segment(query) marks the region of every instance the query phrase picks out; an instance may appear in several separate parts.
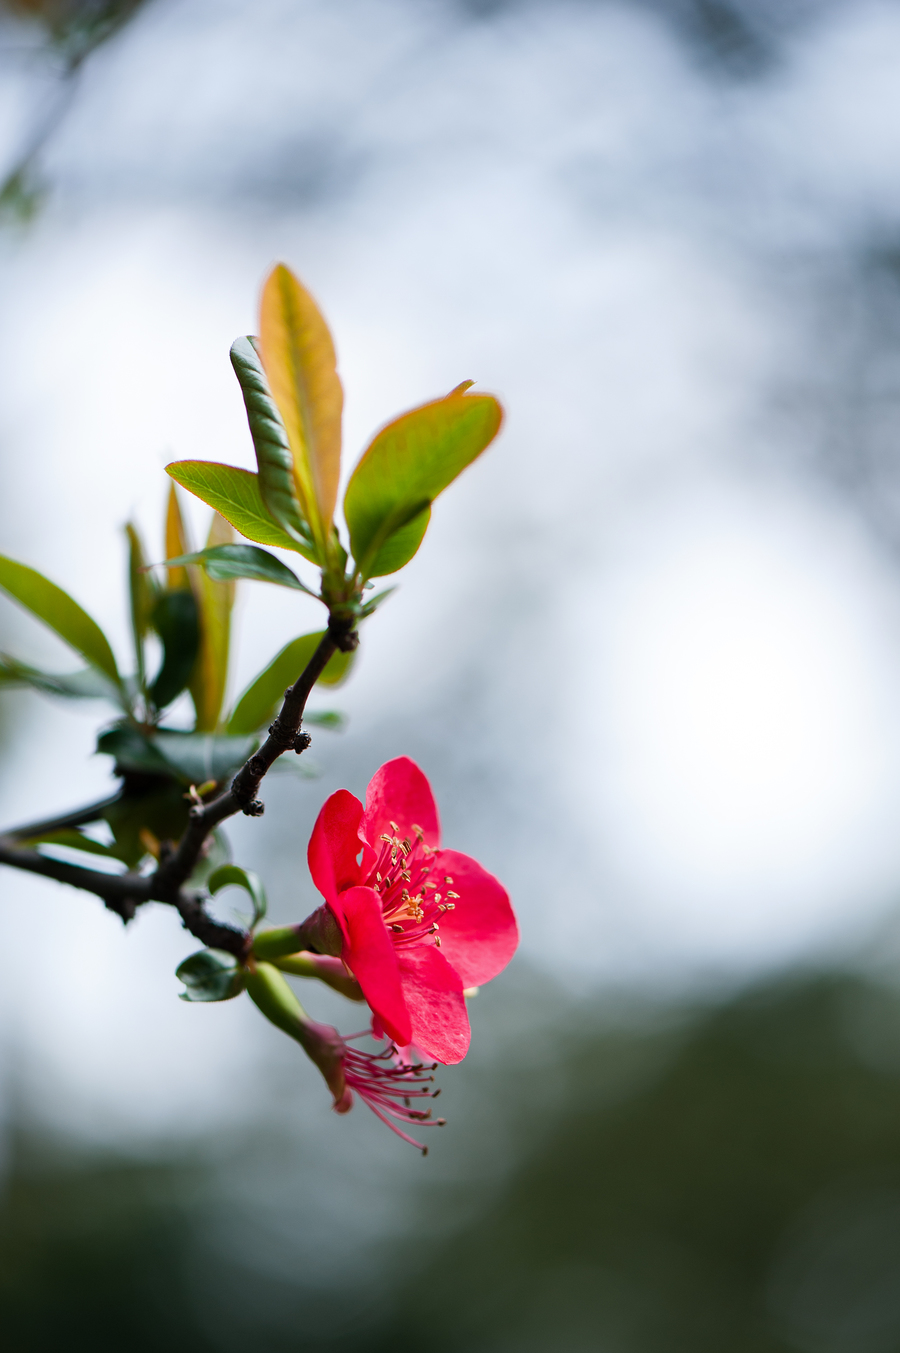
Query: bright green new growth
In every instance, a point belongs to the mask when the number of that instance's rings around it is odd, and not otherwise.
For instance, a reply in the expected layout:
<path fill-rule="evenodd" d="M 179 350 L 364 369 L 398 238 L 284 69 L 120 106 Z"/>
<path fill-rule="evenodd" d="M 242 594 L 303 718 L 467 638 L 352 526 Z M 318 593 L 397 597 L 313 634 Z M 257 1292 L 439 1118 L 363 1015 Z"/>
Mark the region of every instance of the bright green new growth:
<path fill-rule="evenodd" d="M 216 511 L 242 535 L 256 543 L 298 551 L 315 563 L 315 555 L 301 549 L 269 513 L 262 499 L 258 476 L 253 472 L 213 462 L 183 461 L 170 464 L 165 468 L 170 477 Z"/>
<path fill-rule="evenodd" d="M 387 575 L 401 568 L 416 552 L 430 520 L 430 504 L 487 446 L 499 430 L 503 413 L 494 397 L 452 393 L 446 398 L 421 406 L 395 420 L 377 434 L 352 474 L 344 499 L 344 511 L 350 534 L 351 551 L 363 578 Z"/>
<path fill-rule="evenodd" d="M 377 434 L 352 473 L 343 502 L 353 564 L 345 574 L 347 558 L 331 519 L 340 465 L 342 394 L 330 332 L 311 295 L 284 265 L 277 265 L 264 285 L 260 319 L 261 339 L 241 337 L 232 345 L 231 360 L 242 391 L 259 470 L 258 474 L 218 464 L 184 460 L 166 467 L 172 477 L 214 508 L 250 541 L 295 550 L 322 569 L 322 601 L 356 618 L 371 614 L 376 601 L 363 602 L 362 590 L 367 580 L 399 571 L 417 551 L 428 528 L 433 500 L 490 444 L 502 423 L 502 409 L 493 396 L 467 394 L 472 382 L 464 382 L 443 399 L 431 401 L 395 419 Z M 268 581 L 285 581 L 270 564 Z M 262 573 L 234 573 L 230 576 L 261 577 Z M 198 560 L 209 570 L 211 559 Z"/>

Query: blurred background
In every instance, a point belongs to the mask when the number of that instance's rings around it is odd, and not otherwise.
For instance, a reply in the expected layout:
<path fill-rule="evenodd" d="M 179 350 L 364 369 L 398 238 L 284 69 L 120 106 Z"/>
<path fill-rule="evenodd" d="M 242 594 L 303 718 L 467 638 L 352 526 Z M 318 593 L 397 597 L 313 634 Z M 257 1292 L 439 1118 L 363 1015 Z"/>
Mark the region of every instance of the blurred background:
<path fill-rule="evenodd" d="M 0 547 L 65 585 L 127 650 L 123 523 L 133 515 L 158 559 L 169 459 L 193 457 L 254 464 L 228 345 L 254 328 L 259 285 L 274 260 L 289 262 L 315 294 L 333 327 L 346 391 L 346 466 L 384 420 L 469 378 L 501 396 L 509 413 L 502 437 L 438 504 L 425 545 L 369 627 L 353 679 L 331 699 L 349 717 L 345 734 L 315 733 L 316 780 L 271 778 L 265 817 L 230 829 L 236 859 L 264 875 L 276 919 L 298 919 L 315 905 L 304 849 L 319 804 L 338 785 L 360 792 L 383 759 L 412 754 L 436 786 L 447 844 L 474 854 L 507 883 L 523 923 L 521 955 L 472 1005 L 473 1053 L 441 1076 L 446 1126 L 423 1161 L 360 1107 L 334 1118 L 317 1072 L 243 1000 L 210 1008 L 178 1002 L 174 966 L 196 946 L 165 908 L 145 909 L 127 931 L 91 897 L 3 871 L 0 1061 L 0 1320 L 8 1350 L 438 1350 L 442 1353 L 892 1353 L 900 1348 L 900 161 L 900 2 L 846 0 L 24 0 L 0 10 Z M 109 760 L 92 755 L 99 711 L 9 692 L 0 703 L 0 821 L 11 824 L 110 792 Z M 288 639 L 318 624 L 314 603 L 246 582 L 237 604 L 236 690 Z M 64 668 L 56 642 L 4 601 L 1 647 Z M 358 1015 L 318 991 L 308 1006 L 349 1033 Z"/>

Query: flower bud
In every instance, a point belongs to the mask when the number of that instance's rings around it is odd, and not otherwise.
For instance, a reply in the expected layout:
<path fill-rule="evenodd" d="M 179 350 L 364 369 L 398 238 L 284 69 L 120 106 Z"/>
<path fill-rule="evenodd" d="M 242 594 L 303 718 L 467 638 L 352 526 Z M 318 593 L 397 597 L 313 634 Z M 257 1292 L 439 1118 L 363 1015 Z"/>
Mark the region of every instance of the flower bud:
<path fill-rule="evenodd" d="M 345 1105 L 349 1092 L 346 1086 L 343 1069 L 344 1041 L 335 1029 L 310 1020 L 280 971 L 268 962 L 257 962 L 247 973 L 246 988 L 253 1001 L 269 1020 L 301 1045 L 320 1070 L 333 1095 L 334 1105 L 338 1112 L 346 1112 L 352 1104 L 352 1099 Z"/>

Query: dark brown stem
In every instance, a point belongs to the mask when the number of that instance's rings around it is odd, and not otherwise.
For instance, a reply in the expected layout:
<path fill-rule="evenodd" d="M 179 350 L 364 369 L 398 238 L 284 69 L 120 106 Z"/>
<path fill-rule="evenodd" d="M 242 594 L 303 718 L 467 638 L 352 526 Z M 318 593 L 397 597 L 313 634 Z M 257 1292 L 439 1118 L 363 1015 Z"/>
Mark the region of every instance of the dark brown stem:
<path fill-rule="evenodd" d="M 0 864 L 4 864 L 91 892 L 103 900 L 105 906 L 127 922 L 133 918 L 138 907 L 150 901 L 167 902 L 176 907 L 187 930 L 208 947 L 220 948 L 242 959 L 248 951 L 251 938 L 246 932 L 215 920 L 206 913 L 202 897 L 181 889 L 171 896 L 160 897 L 155 887 L 155 875 L 113 874 L 54 859 L 22 846 L 7 836 L 0 836 Z"/>
<path fill-rule="evenodd" d="M 127 921 L 133 917 L 137 906 L 152 900 L 151 879 L 132 874 L 109 874 L 51 858 L 19 845 L 17 841 L 5 836 L 0 836 L 0 863 L 5 864 L 92 892 L 103 900 L 106 906 Z"/>
<path fill-rule="evenodd" d="M 152 875 L 109 874 L 51 858 L 21 845 L 21 840 L 95 820 L 105 808 L 117 801 L 118 795 L 65 815 L 26 825 L 0 836 L 0 864 L 5 864 L 92 892 L 127 922 L 133 917 L 138 906 L 155 900 L 177 908 L 185 928 L 208 947 L 219 948 L 244 959 L 252 941 L 248 933 L 215 920 L 206 913 L 203 897 L 183 888 L 198 862 L 207 837 L 219 823 L 240 811 L 252 816 L 261 815 L 264 806 L 255 799 L 263 778 L 277 758 L 289 749 L 301 753 L 309 744 L 309 736 L 301 732 L 302 717 L 309 694 L 335 651 L 352 651 L 359 641 L 351 622 L 332 618 L 327 631 L 300 677 L 285 693 L 283 708 L 270 728 L 268 738 L 238 772 L 228 790 L 206 804 L 194 808 L 178 847 L 166 856 Z"/>
<path fill-rule="evenodd" d="M 30 823 L 17 827 L 8 829 L 3 835 L 8 838 L 21 841 L 94 822 L 103 817 L 105 810 L 111 807 L 120 800 L 120 791 L 112 796 L 68 813 Z"/>
<path fill-rule="evenodd" d="M 300 732 L 304 708 L 313 687 L 336 650 L 352 651 L 359 640 L 349 624 L 338 626 L 332 622 L 298 680 L 286 691 L 282 709 L 269 730 L 268 738 L 240 769 L 227 790 L 209 802 L 192 810 L 188 825 L 175 851 L 161 864 L 155 876 L 156 889 L 165 896 L 180 889 L 195 867 L 207 836 L 221 822 L 240 811 L 252 817 L 261 815 L 264 807 L 256 798 L 262 779 L 277 759 L 288 749 L 300 754 L 309 744 L 308 736 Z"/>

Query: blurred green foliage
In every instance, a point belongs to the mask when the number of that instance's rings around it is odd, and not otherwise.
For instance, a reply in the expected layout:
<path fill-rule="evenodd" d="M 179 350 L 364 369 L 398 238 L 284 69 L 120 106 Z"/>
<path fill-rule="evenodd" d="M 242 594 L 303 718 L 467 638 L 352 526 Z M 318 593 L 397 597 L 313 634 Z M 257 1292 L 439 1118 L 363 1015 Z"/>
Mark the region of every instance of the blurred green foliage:
<path fill-rule="evenodd" d="M 199 1162 L 182 1170 L 99 1161 L 86 1168 L 30 1162 L 21 1142 L 11 1155 L 0 1219 L 0 1316 L 9 1353 L 50 1349 L 232 1349 L 405 1353 L 413 1350 L 656 1353 L 888 1353 L 900 1347 L 900 993 L 856 978 L 823 975 L 776 982 L 689 1017 L 682 1012 L 640 1027 L 605 1022 L 582 1007 L 540 1037 L 529 1077 L 533 1108 L 521 1113 L 522 1076 L 497 1069 L 494 1131 L 508 1141 L 512 1167 L 493 1197 L 476 1169 L 469 1184 L 419 1178 L 414 1223 L 405 1240 L 391 1236 L 391 1278 L 374 1299 L 348 1285 L 326 1293 L 305 1285 L 301 1268 L 267 1275 L 258 1259 L 203 1252 L 205 1204 L 189 1181 L 203 1176 Z M 217 1325 L 208 1315 L 219 1299 L 232 1309 L 236 1289 L 249 1316 Z M 192 1297 L 192 1273 L 203 1272 L 203 1298 Z M 332 1323 L 308 1320 L 312 1309 L 334 1311 Z M 463 1218 L 450 1236 L 434 1219 Z"/>

